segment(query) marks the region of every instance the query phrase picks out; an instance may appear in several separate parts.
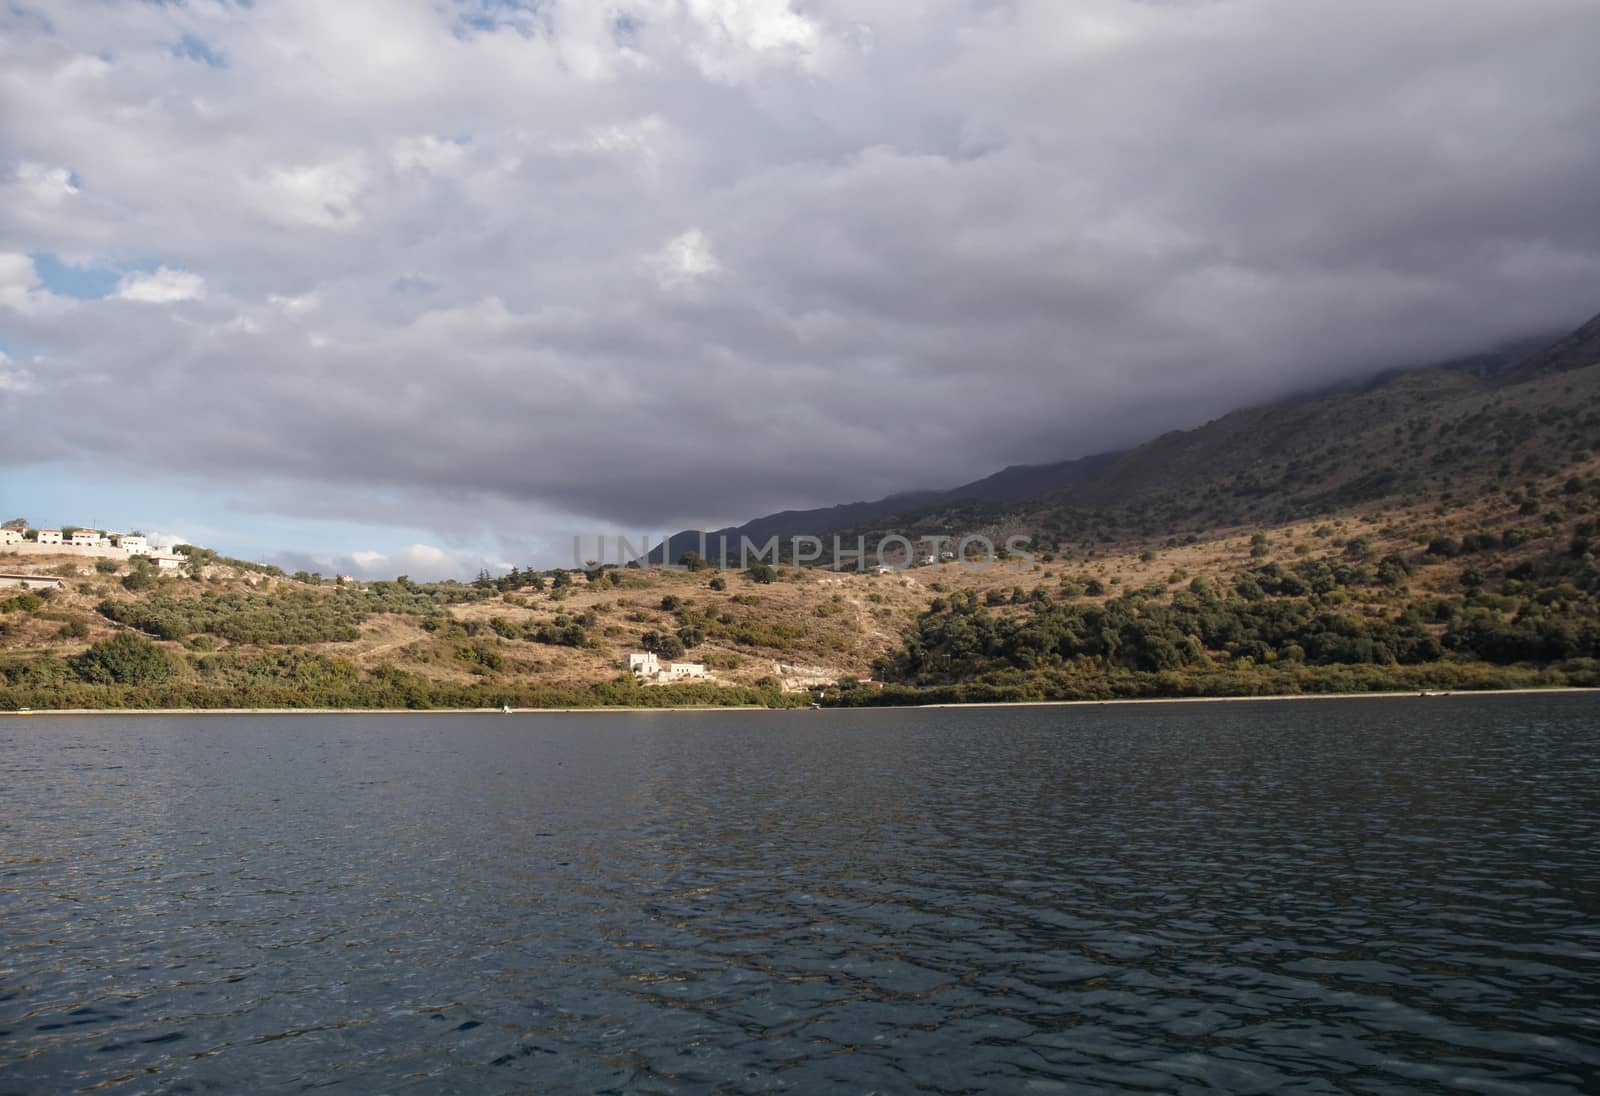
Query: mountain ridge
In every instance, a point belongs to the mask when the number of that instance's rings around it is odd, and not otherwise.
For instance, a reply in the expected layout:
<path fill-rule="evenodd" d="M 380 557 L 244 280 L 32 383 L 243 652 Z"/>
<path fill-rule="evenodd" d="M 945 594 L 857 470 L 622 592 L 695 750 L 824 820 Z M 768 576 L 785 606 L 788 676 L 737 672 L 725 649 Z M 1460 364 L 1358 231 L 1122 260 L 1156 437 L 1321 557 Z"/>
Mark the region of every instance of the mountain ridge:
<path fill-rule="evenodd" d="M 1428 365 L 1382 370 L 1361 379 L 1318 388 L 1264 404 L 1241 407 L 1193 428 L 1170 430 L 1129 448 L 1038 464 L 1017 464 L 952 488 L 915 490 L 827 507 L 781 511 L 715 530 L 682 530 L 648 553 L 651 564 L 676 563 L 687 551 L 737 561 L 744 540 L 760 548 L 776 535 L 783 544 L 794 538 L 881 530 L 890 518 L 915 528 L 941 512 L 951 516 L 940 524 L 955 529 L 962 506 L 977 514 L 1035 501 L 1055 500 L 1060 506 L 1102 508 L 1141 499 L 1160 489 L 1174 490 L 1190 477 L 1171 475 L 1168 468 L 1200 473 L 1221 447 L 1261 448 L 1264 433 L 1279 450 L 1326 424 L 1329 415 L 1357 410 L 1350 427 L 1371 429 L 1370 406 L 1393 398 L 1414 406 L 1482 395 L 1600 363 L 1600 318 L 1600 313 L 1566 335 L 1515 340 L 1490 350 Z M 1382 489 L 1382 482 L 1353 485 L 1355 494 Z"/>

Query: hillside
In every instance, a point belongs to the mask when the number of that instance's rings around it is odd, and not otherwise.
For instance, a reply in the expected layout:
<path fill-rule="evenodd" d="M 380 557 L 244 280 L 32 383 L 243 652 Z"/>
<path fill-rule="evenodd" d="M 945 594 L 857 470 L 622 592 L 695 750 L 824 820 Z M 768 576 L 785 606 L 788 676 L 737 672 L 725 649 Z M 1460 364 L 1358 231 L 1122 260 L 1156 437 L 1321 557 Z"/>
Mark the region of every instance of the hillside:
<path fill-rule="evenodd" d="M 336 586 L 200 558 L 185 575 L 144 576 L 137 563 L 98 567 L 81 558 L 29 559 L 29 567 L 61 575 L 65 589 L 0 598 L 0 709 L 18 706 L 455 706 L 809 702 L 815 689 L 846 702 L 1208 694 L 1595 683 L 1600 644 L 1600 591 L 1593 549 L 1600 531 L 1600 459 L 1452 507 L 1427 502 L 1217 534 L 1167 546 L 1105 545 L 977 570 L 953 562 L 882 575 L 785 568 L 774 572 L 627 570 L 509 576 L 490 584 L 382 582 Z M 628 651 L 671 648 L 670 635 L 710 669 L 712 683 L 641 687 L 622 668 Z M 841 680 L 869 677 L 890 684 L 838 691 Z M 97 655 L 117 636 L 125 649 Z"/>

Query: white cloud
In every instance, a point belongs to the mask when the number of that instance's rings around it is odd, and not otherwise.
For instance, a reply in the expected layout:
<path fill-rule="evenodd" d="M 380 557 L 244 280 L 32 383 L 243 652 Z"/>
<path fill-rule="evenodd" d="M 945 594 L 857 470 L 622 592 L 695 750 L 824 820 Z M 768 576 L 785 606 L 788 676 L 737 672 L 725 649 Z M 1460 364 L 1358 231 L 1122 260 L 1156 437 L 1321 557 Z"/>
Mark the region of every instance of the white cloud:
<path fill-rule="evenodd" d="M 401 138 L 393 143 L 391 150 L 391 163 L 399 171 L 416 170 L 431 173 L 445 173 L 451 171 L 463 162 L 466 156 L 466 150 L 460 142 L 444 140 L 431 136 Z M 353 199 L 354 191 L 353 186 L 350 194 Z"/>
<path fill-rule="evenodd" d="M 324 572 L 348 573 L 366 579 L 393 578 L 401 574 L 417 580 L 432 580 L 475 573 L 483 567 L 498 565 L 498 570 L 508 570 L 511 564 L 498 560 L 486 560 L 481 554 L 466 550 L 450 551 L 422 543 L 414 543 L 396 551 L 386 552 L 375 550 L 354 551 L 345 561 L 325 556 L 305 557 L 319 565 Z"/>
<path fill-rule="evenodd" d="M 244 313 L 239 313 L 222 323 L 214 325 L 211 329 L 214 334 L 221 335 L 237 335 L 254 336 L 262 334 L 263 328 L 260 322 L 251 315 Z"/>
<path fill-rule="evenodd" d="M 191 272 L 171 269 L 162 266 L 153 272 L 128 274 L 121 279 L 113 296 L 116 299 L 138 303 L 165 304 L 204 299 L 206 295 L 206 284 L 202 277 Z"/>
<path fill-rule="evenodd" d="M 267 301 L 289 315 L 298 315 L 313 311 L 320 306 L 321 300 L 318 294 L 313 292 L 297 295 L 290 295 L 270 294 Z"/>
<path fill-rule="evenodd" d="M 0 350 L 0 394 L 18 394 L 30 391 L 34 388 L 34 375 L 30 370 L 11 367 L 11 358 L 4 352 Z"/>
<path fill-rule="evenodd" d="M 366 186 L 367 170 L 355 157 L 343 161 L 276 168 L 263 177 L 248 184 L 259 209 L 272 220 L 287 225 L 302 224 L 325 228 L 354 229 L 360 218 L 357 204 Z"/>
<path fill-rule="evenodd" d="M 721 265 L 711 248 L 709 241 L 700 229 L 696 228 L 684 232 L 670 240 L 651 261 L 664 285 L 671 285 L 702 278 L 721 271 Z"/>
<path fill-rule="evenodd" d="M 0 252 L 0 308 L 8 308 L 21 315 L 42 317 L 59 314 L 71 308 L 72 301 L 57 296 L 43 289 L 32 258 L 26 254 L 15 252 Z"/>
<path fill-rule="evenodd" d="M 14 177 L 16 190 L 21 192 L 19 197 L 42 206 L 57 206 L 80 192 L 74 183 L 70 170 L 64 167 L 50 167 L 40 163 L 25 162 L 17 166 Z"/>
<path fill-rule="evenodd" d="M 761 67 L 773 63 L 794 63 L 804 67 L 814 63 L 823 36 L 817 24 L 793 9 L 788 0 L 687 0 L 687 12 L 702 34 L 689 52 L 706 76 L 712 79 L 732 82 L 751 78 Z"/>
<path fill-rule="evenodd" d="M 196 543 L 189 535 L 179 532 L 157 529 L 145 529 L 147 542 L 154 548 L 162 550 L 169 550 L 174 546 L 180 544 L 192 544 Z"/>

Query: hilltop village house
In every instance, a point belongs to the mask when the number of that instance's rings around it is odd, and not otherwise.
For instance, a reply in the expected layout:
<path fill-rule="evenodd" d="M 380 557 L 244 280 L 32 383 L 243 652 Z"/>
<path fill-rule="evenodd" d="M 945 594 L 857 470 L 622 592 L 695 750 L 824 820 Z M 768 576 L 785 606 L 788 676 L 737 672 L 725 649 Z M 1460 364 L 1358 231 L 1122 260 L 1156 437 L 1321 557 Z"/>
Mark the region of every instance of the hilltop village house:
<path fill-rule="evenodd" d="M 169 553 L 155 556 L 147 537 L 142 534 L 106 533 L 92 528 L 75 528 L 66 538 L 60 529 L 40 529 L 31 531 L 9 528 L 0 530 L 0 546 L 10 550 L 23 552 L 47 550 L 54 553 L 126 558 L 137 555 L 152 555 L 152 562 L 162 569 L 174 569 L 181 566 L 185 560 Z"/>
<path fill-rule="evenodd" d="M 687 680 L 710 680 L 704 664 L 691 662 L 670 662 L 663 666 L 660 662 L 657 655 L 651 652 L 630 653 L 627 657 L 627 669 L 643 681 L 661 684 Z"/>

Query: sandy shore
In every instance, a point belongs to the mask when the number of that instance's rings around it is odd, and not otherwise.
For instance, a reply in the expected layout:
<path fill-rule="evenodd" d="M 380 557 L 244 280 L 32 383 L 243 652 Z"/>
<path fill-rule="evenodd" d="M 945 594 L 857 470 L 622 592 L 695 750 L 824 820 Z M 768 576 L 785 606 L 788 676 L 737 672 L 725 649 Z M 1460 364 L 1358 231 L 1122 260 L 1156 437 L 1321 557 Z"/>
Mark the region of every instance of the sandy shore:
<path fill-rule="evenodd" d="M 632 713 L 637 714 L 702 714 L 718 712 L 803 712 L 815 709 L 803 707 L 773 709 L 749 705 L 735 706 L 514 708 L 507 712 L 499 708 L 448 709 L 332 708 L 93 709 L 37 709 L 30 712 L 2 711 L 0 716 L 45 716 L 164 715 L 168 716 L 235 715 L 409 715 L 413 716 L 473 714 L 481 715 L 598 714 Z M 1600 689 L 1553 687 L 1470 691 L 1389 691 L 1383 692 L 1125 699 L 1011 702 L 987 702 L 868 706 L 823 710 L 877 711 L 1075 707 L 1383 699 L 1414 699 L 1471 698 L 1565 694 L 1600 694 Z"/>

